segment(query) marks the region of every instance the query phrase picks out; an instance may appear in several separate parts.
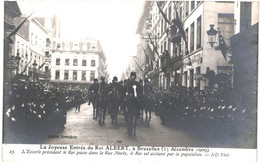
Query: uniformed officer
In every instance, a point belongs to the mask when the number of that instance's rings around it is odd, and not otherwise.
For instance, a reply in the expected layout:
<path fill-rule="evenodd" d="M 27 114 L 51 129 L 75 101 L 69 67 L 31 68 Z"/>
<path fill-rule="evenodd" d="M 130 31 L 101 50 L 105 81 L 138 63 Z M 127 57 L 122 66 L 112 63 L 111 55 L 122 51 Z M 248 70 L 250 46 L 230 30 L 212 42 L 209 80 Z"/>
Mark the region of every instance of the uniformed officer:
<path fill-rule="evenodd" d="M 97 108 L 96 101 L 99 89 L 98 79 L 95 78 L 94 81 L 94 83 L 90 86 L 88 91 L 89 97 L 89 101 L 88 105 L 90 105 L 92 102 L 93 110 L 93 119 L 95 119 L 96 121 L 97 117 Z"/>
<path fill-rule="evenodd" d="M 98 89 L 97 106 L 98 110 L 97 114 L 99 114 L 99 125 L 104 124 L 106 112 L 107 112 L 108 101 L 107 97 L 109 89 L 107 83 L 105 81 L 105 77 L 103 76 L 101 76 L 101 81 L 98 88 Z"/>
<path fill-rule="evenodd" d="M 131 72 L 130 76 L 130 80 L 127 84 L 127 93 L 126 95 L 128 99 L 127 98 L 127 103 L 128 121 L 128 127 L 127 132 L 129 136 L 132 136 L 132 132 L 135 137 L 136 135 L 136 125 L 137 119 L 140 115 L 140 107 L 139 107 L 142 95 L 142 88 L 140 84 L 135 80 L 136 78 L 136 74 L 135 72 Z M 134 130 L 133 128 L 134 125 Z"/>

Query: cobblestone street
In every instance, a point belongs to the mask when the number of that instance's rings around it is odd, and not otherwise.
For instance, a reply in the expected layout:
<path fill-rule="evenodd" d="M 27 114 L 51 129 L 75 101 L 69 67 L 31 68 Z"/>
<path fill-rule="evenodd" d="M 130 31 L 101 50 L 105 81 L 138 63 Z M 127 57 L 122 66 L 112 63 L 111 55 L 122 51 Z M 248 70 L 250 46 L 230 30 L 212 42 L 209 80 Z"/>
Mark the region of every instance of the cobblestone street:
<path fill-rule="evenodd" d="M 183 132 L 172 129 L 162 125 L 159 117 L 153 114 L 150 125 L 150 128 L 140 121 L 138 121 L 137 128 L 137 137 L 129 137 L 126 132 L 127 127 L 122 114 L 118 118 L 118 126 L 111 125 L 111 120 L 109 115 L 106 116 L 105 126 L 98 126 L 98 122 L 92 119 L 92 107 L 86 104 L 81 105 L 81 111 L 76 113 L 74 108 L 67 112 L 67 122 L 66 127 L 60 134 L 56 134 L 56 138 L 49 138 L 42 143 L 49 144 L 72 144 L 95 145 L 123 145 L 162 146 L 200 146 L 200 147 L 208 145 L 201 140 L 191 137 Z M 68 136 L 72 136 L 72 138 L 67 138 Z"/>

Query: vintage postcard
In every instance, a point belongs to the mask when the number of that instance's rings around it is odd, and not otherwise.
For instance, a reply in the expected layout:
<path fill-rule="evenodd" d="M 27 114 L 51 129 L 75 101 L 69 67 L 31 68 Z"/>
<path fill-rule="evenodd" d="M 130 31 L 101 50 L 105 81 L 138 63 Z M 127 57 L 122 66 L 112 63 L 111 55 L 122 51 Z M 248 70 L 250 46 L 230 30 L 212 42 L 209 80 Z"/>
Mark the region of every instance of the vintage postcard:
<path fill-rule="evenodd" d="M 120 0 L 80 0 L 76 1 L 68 0 L 19 0 L 17 1 L 3 1 L 3 18 L 4 24 L 3 53 L 2 58 L 3 62 L 2 121 L 3 130 L 2 143 L 3 161 L 28 161 L 28 159 L 40 161 L 64 161 L 68 160 L 87 161 L 113 160 L 146 161 L 243 161 L 256 162 L 257 140 L 257 102 L 259 1 L 200 1 L 196 0 L 172 1 Z"/>

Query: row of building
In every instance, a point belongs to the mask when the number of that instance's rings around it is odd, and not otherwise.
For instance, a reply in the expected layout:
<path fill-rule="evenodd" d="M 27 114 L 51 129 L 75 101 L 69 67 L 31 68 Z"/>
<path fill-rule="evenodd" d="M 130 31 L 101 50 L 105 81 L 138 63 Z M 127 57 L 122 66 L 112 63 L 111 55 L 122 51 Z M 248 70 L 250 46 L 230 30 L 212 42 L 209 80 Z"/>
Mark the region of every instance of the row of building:
<path fill-rule="evenodd" d="M 57 16 L 52 17 L 54 18 L 42 17 L 26 16 L 20 11 L 19 4 L 15 1 L 5 1 L 4 4 L 5 9 L 4 18 L 4 41 L 5 45 L 4 58 L 4 81 L 9 83 L 15 80 L 34 81 L 46 81 L 56 83 L 63 83 L 71 85 L 79 85 L 86 86 L 93 82 L 93 78 L 100 78 L 101 75 L 107 76 L 107 72 L 106 57 L 99 41 L 94 39 L 87 38 L 80 40 L 62 38 L 60 30 L 61 23 Z M 16 31 L 17 27 L 20 29 Z"/>
<path fill-rule="evenodd" d="M 129 73 L 129 71 L 134 70 L 138 72 L 139 79 L 149 78 L 153 80 L 154 86 L 163 89 L 167 89 L 173 86 L 179 85 L 194 88 L 203 89 L 210 84 L 210 74 L 223 74 L 229 77 L 231 87 L 244 75 L 235 69 L 247 69 L 247 67 L 239 67 L 241 63 L 234 62 L 235 58 L 239 58 L 240 54 L 236 51 L 243 51 L 244 55 L 252 56 L 251 59 L 256 60 L 257 52 L 257 42 L 245 44 L 249 46 L 241 50 L 240 45 L 233 43 L 239 41 L 243 43 L 241 39 L 234 37 L 241 33 L 250 40 L 249 43 L 258 39 L 248 36 L 258 35 L 258 14 L 259 6 L 258 2 L 222 1 L 205 1 L 189 0 L 187 1 L 145 1 L 143 11 L 139 21 L 136 33 L 140 35 L 140 43 L 137 47 L 137 54 L 132 59 L 125 73 Z M 256 73 L 252 73 L 256 67 L 256 62 L 250 62 L 249 79 L 253 75 L 255 79 Z M 215 31 L 214 37 L 209 34 L 211 30 Z M 225 43 L 225 49 L 221 48 L 223 44 L 222 38 Z M 244 62 L 250 60 L 248 57 Z M 250 51 L 244 51 L 246 48 Z M 253 55 L 248 54 L 253 52 Z M 252 50 L 251 46 L 254 46 Z"/>

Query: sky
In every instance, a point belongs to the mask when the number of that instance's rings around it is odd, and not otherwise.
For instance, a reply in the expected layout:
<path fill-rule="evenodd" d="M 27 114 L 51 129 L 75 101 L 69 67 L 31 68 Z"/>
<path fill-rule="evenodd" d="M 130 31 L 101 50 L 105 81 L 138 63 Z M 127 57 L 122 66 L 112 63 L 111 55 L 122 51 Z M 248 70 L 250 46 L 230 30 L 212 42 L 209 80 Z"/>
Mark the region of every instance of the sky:
<path fill-rule="evenodd" d="M 75 39 L 91 38 L 99 40 L 107 58 L 108 70 L 111 79 L 116 76 L 120 79 L 122 73 L 127 67 L 130 56 L 136 55 L 137 48 L 136 48 L 139 42 L 139 36 L 136 32 L 138 22 L 142 12 L 144 1 L 140 0 L 64 0 L 58 0 L 54 1 L 48 0 L 18 0 L 18 4 L 22 13 L 28 15 L 33 12 L 33 16 L 52 17 L 56 14 L 59 18 L 61 22 L 61 36 L 65 38 L 77 38 Z"/>

